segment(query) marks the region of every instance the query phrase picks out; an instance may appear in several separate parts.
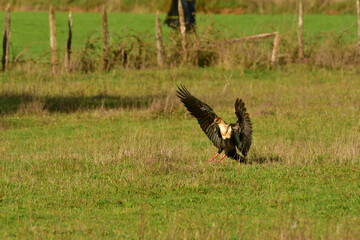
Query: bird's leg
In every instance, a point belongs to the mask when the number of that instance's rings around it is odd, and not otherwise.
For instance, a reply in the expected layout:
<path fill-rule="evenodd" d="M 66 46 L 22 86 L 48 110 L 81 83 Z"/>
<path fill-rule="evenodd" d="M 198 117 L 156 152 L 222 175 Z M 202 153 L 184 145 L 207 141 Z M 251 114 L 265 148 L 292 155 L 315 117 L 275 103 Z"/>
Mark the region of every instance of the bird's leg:
<path fill-rule="evenodd" d="M 221 158 L 221 159 L 216 162 L 221 162 L 226 156 L 226 154 L 224 154 Z"/>
<path fill-rule="evenodd" d="M 215 159 L 219 154 L 218 152 L 214 157 L 206 161 L 210 162 L 214 160 L 212 159 Z"/>

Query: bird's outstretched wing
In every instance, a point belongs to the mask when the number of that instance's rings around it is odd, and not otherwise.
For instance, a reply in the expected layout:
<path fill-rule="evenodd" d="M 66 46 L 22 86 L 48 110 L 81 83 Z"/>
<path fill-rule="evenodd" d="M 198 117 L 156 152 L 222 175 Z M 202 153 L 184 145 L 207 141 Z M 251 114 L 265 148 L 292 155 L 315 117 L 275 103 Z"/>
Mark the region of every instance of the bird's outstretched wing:
<path fill-rule="evenodd" d="M 209 106 L 193 96 L 182 84 L 179 88 L 178 86 L 177 95 L 181 101 L 187 109 L 191 114 L 193 116 L 197 119 L 199 123 L 201 128 L 217 148 L 221 148 L 221 144 L 222 140 L 220 133 L 219 127 L 217 124 L 213 124 L 214 120 L 217 116 L 210 106 Z"/>
<path fill-rule="evenodd" d="M 249 115 L 246 108 L 244 103 L 241 99 L 237 99 L 235 103 L 235 113 L 238 119 L 238 120 L 234 127 L 233 126 L 234 132 L 233 136 L 234 138 L 234 142 L 236 143 L 237 147 L 244 157 L 246 156 L 250 148 L 252 140 L 252 127 Z"/>

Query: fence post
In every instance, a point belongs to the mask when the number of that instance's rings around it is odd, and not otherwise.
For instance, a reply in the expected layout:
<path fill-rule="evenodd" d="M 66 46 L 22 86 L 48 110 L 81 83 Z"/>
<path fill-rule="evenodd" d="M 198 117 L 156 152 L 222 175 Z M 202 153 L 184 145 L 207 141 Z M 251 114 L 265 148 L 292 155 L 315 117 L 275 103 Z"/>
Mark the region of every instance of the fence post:
<path fill-rule="evenodd" d="M 275 32 L 274 42 L 273 43 L 273 47 L 271 59 L 271 63 L 272 65 L 276 64 L 277 60 L 277 51 L 279 43 L 279 33 L 277 32 Z"/>
<path fill-rule="evenodd" d="M 360 1 L 358 0 L 357 1 L 357 8 L 358 24 L 358 44 L 359 56 L 360 54 Z"/>
<path fill-rule="evenodd" d="M 187 46 L 186 35 L 186 31 L 185 18 L 183 9 L 182 5 L 181 0 L 178 0 L 178 12 L 179 14 L 180 30 L 182 40 L 183 58 L 185 61 L 187 58 Z"/>
<path fill-rule="evenodd" d="M 103 46 L 103 70 L 108 71 L 109 69 L 109 58 L 108 39 L 108 26 L 107 13 L 105 7 L 106 6 L 103 6 L 102 19 L 102 28 Z"/>
<path fill-rule="evenodd" d="M 159 67 L 162 68 L 164 65 L 164 48 L 162 34 L 161 24 L 159 15 L 159 11 L 157 11 L 156 14 L 156 31 L 157 49 L 157 62 Z"/>
<path fill-rule="evenodd" d="M 6 9 L 6 13 L 4 26 L 3 41 L 3 48 L 2 65 L 2 70 L 4 71 L 8 70 L 9 60 L 10 39 L 10 4 L 8 4 Z"/>
<path fill-rule="evenodd" d="M 299 13 L 298 30 L 298 41 L 299 59 L 302 60 L 303 60 L 304 56 L 303 36 L 303 8 L 302 1 L 300 1 L 299 6 Z"/>
<path fill-rule="evenodd" d="M 70 11 L 69 15 L 68 26 L 69 27 L 68 38 L 66 46 L 65 57 L 65 68 L 67 72 L 70 72 L 70 58 L 71 52 L 72 34 L 72 14 Z"/>
<path fill-rule="evenodd" d="M 49 18 L 50 36 L 50 43 L 51 53 L 52 59 L 51 57 L 52 72 L 55 73 L 56 73 L 57 69 L 57 49 L 56 32 L 55 19 L 55 15 L 54 11 L 53 6 L 50 6 Z"/>

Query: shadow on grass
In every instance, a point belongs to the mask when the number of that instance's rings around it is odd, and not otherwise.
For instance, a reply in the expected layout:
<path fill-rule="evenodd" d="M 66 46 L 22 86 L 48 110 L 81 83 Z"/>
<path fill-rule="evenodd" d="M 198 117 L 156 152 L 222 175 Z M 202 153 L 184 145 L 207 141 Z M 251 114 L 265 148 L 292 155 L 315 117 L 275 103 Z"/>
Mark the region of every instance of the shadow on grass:
<path fill-rule="evenodd" d="M 265 156 L 261 155 L 252 155 L 254 156 L 250 156 L 249 159 L 248 158 L 250 164 L 254 163 L 261 164 L 272 163 L 277 162 L 281 162 L 283 159 L 278 156 L 270 155 Z"/>
<path fill-rule="evenodd" d="M 148 108 L 155 99 L 165 99 L 167 96 L 156 95 L 134 96 L 112 96 L 108 95 L 84 96 L 39 96 L 28 94 L 2 93 L 0 96 L 0 115 L 4 115 L 14 113 L 20 110 L 20 108 L 25 107 L 30 104 L 34 103 L 39 110 L 45 110 L 51 112 L 61 112 L 68 113 L 85 110 L 95 109 L 101 107 L 107 109 L 135 109 Z"/>

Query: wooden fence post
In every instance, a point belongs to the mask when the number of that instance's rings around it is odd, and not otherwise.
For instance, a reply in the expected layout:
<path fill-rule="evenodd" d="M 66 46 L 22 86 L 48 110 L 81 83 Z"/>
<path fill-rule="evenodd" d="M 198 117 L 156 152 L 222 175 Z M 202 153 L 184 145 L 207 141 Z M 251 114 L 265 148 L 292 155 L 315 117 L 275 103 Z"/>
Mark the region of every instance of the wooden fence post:
<path fill-rule="evenodd" d="M 49 18 L 50 36 L 50 43 L 51 53 L 52 59 L 51 57 L 52 72 L 55 73 L 56 73 L 57 69 L 57 49 L 56 32 L 55 19 L 55 15 L 54 11 L 53 6 L 50 6 Z"/>
<path fill-rule="evenodd" d="M 70 11 L 69 15 L 68 26 L 69 27 L 68 38 L 65 49 L 66 49 L 65 54 L 65 68 L 67 72 L 70 72 L 70 58 L 71 52 L 72 34 L 72 14 Z"/>
<path fill-rule="evenodd" d="M 103 70 L 108 71 L 109 69 L 109 58 L 108 39 L 108 26 L 107 13 L 105 7 L 106 6 L 103 6 L 102 19 L 102 27 L 103 45 Z"/>
<path fill-rule="evenodd" d="M 157 11 L 156 14 L 156 31 L 157 49 L 157 62 L 159 67 L 162 68 L 164 65 L 164 48 L 162 34 L 161 24 L 159 15 L 159 11 Z"/>
<path fill-rule="evenodd" d="M 299 13 L 298 30 L 298 45 L 299 51 L 298 55 L 300 60 L 303 60 L 304 56 L 303 36 L 303 8 L 302 1 L 300 1 L 299 6 Z"/>
<path fill-rule="evenodd" d="M 187 58 L 187 46 L 186 35 L 186 31 L 185 18 L 183 9 L 182 5 L 181 0 L 178 0 L 178 8 L 179 18 L 180 26 L 180 30 L 182 41 L 183 59 L 186 60 Z"/>
<path fill-rule="evenodd" d="M 273 45 L 273 47 L 271 59 L 271 64 L 274 65 L 276 64 L 277 60 L 277 51 L 279 43 L 279 34 L 277 31 L 275 34 Z"/>
<path fill-rule="evenodd" d="M 358 0 L 357 1 L 357 8 L 358 24 L 358 46 L 359 56 L 360 54 L 360 1 Z"/>
<path fill-rule="evenodd" d="M 3 48 L 2 65 L 2 70 L 4 71 L 8 70 L 9 60 L 10 41 L 10 4 L 8 4 L 6 9 L 6 13 L 4 26 L 3 41 Z"/>

